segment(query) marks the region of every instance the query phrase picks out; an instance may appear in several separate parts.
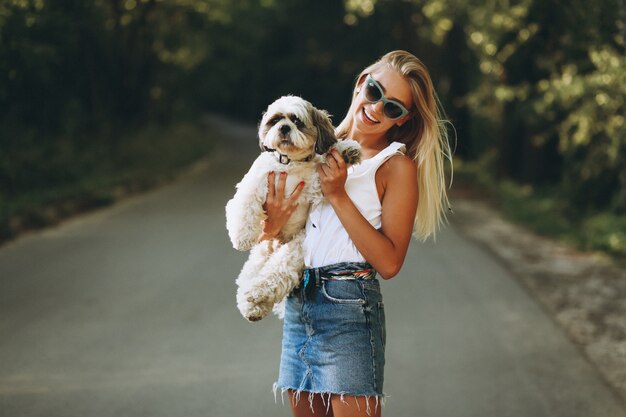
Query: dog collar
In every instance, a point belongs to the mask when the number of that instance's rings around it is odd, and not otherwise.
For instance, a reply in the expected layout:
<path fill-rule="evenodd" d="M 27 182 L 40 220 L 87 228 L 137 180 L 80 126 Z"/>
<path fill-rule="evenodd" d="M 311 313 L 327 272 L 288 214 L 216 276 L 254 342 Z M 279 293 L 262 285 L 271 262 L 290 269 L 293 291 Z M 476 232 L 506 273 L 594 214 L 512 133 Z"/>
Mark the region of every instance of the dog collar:
<path fill-rule="evenodd" d="M 265 146 L 265 151 L 269 152 L 273 152 L 278 162 L 284 165 L 287 165 L 292 162 L 306 162 L 310 161 L 314 157 L 314 153 L 303 159 L 299 160 L 293 160 L 291 159 L 286 155 L 279 152 L 275 149 L 270 148 Z"/>

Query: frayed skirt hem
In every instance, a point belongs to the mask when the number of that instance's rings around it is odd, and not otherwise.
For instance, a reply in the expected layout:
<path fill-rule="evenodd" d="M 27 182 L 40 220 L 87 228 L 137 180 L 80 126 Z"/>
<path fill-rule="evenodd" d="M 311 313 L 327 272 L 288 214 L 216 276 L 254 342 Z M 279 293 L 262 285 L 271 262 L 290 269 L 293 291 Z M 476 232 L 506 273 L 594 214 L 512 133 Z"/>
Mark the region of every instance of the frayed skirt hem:
<path fill-rule="evenodd" d="M 313 409 L 313 399 L 315 394 L 320 395 L 323 403 L 326 407 L 326 412 L 330 411 L 331 397 L 335 395 L 340 397 L 340 401 L 348 405 L 348 402 L 343 398 L 346 396 L 361 397 L 366 397 L 366 413 L 371 416 L 371 408 L 369 398 L 374 397 L 376 401 L 375 402 L 374 411 L 376 412 L 379 405 L 384 406 L 388 396 L 384 393 L 380 394 L 376 393 L 370 394 L 357 394 L 349 392 L 312 391 L 305 391 L 296 387 L 286 386 L 280 386 L 275 382 L 272 387 L 276 403 L 277 401 L 277 392 L 279 388 L 281 392 L 281 401 L 283 405 L 285 404 L 284 399 L 284 393 L 289 390 L 294 391 L 294 404 L 297 404 L 300 400 L 301 394 L 303 391 L 308 393 L 308 400 L 312 411 Z M 360 412 L 360 406 L 357 401 L 356 405 Z"/>

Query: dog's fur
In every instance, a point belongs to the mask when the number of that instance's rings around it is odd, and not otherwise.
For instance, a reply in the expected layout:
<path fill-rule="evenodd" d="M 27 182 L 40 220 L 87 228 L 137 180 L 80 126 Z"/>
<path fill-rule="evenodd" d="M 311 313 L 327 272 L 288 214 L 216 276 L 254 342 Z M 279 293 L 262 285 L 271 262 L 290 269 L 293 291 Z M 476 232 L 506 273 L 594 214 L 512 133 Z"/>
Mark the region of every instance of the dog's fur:
<path fill-rule="evenodd" d="M 237 305 L 242 315 L 250 321 L 259 321 L 273 309 L 282 318 L 283 300 L 299 283 L 304 264 L 302 244 L 304 237 L 304 228 L 310 207 L 323 199 L 317 168 L 318 164 L 325 162 L 325 154 L 334 146 L 342 155 L 347 164 L 354 164 L 360 161 L 360 147 L 357 142 L 350 140 L 337 141 L 328 112 L 317 109 L 307 101 L 295 96 L 283 96 L 270 105 L 264 114 L 259 126 L 259 139 L 262 152 L 254 162 L 249 171 L 238 184 L 236 194 L 226 205 L 226 224 L 232 244 L 236 250 L 252 250 L 238 277 Z M 298 200 L 298 206 L 276 239 L 257 242 L 262 230 L 262 223 L 266 216 L 263 208 L 268 190 L 268 174 L 272 171 L 276 172 L 276 183 L 280 172 L 288 173 L 284 197 L 289 197 L 299 183 L 304 181 L 304 188 Z"/>

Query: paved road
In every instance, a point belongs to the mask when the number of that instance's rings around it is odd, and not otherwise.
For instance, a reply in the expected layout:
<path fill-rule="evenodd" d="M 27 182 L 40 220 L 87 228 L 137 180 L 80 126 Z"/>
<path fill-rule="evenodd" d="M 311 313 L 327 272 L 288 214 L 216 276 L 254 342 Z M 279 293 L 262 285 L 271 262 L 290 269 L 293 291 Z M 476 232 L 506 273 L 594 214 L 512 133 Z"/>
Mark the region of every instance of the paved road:
<path fill-rule="evenodd" d="M 275 403 L 271 388 L 277 374 L 281 332 L 280 322 L 273 318 L 251 325 L 240 317 L 234 302 L 234 279 L 246 256 L 231 249 L 225 232 L 223 208 L 236 183 L 257 153 L 254 129 L 222 124 L 219 158 L 205 171 L 108 209 L 80 217 L 48 231 L 30 235 L 0 249 L 0 417 L 39 416 L 80 417 L 128 416 L 187 417 L 290 416 L 289 408 Z M 433 244 L 413 242 L 402 274 L 383 284 L 388 318 L 388 363 L 385 389 L 389 395 L 384 416 L 463 417 L 626 417 L 625 409 L 580 353 L 502 266 L 487 253 L 462 237 L 453 227 L 448 227 Z"/>

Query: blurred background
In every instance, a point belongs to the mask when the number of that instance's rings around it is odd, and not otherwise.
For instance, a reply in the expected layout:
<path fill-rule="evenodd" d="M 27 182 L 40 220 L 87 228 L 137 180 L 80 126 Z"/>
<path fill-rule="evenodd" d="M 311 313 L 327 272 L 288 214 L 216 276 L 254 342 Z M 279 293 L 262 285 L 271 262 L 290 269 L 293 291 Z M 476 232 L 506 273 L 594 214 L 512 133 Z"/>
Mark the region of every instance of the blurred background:
<path fill-rule="evenodd" d="M 109 203 L 123 190 L 146 188 L 211 152 L 213 137 L 205 115 L 219 114 L 255 125 L 268 104 L 282 94 L 298 94 L 334 115 L 335 125 L 344 117 L 357 72 L 388 51 L 402 48 L 415 54 L 428 65 L 441 101 L 456 131 L 453 189 L 472 189 L 490 199 L 511 219 L 584 249 L 600 250 L 622 259 L 626 253 L 626 4 L 624 0 L 490 0 L 480 1 L 458 0 L 237 0 L 0 0 L 0 239 L 8 239 L 25 229 L 42 226 L 78 210 Z"/>

